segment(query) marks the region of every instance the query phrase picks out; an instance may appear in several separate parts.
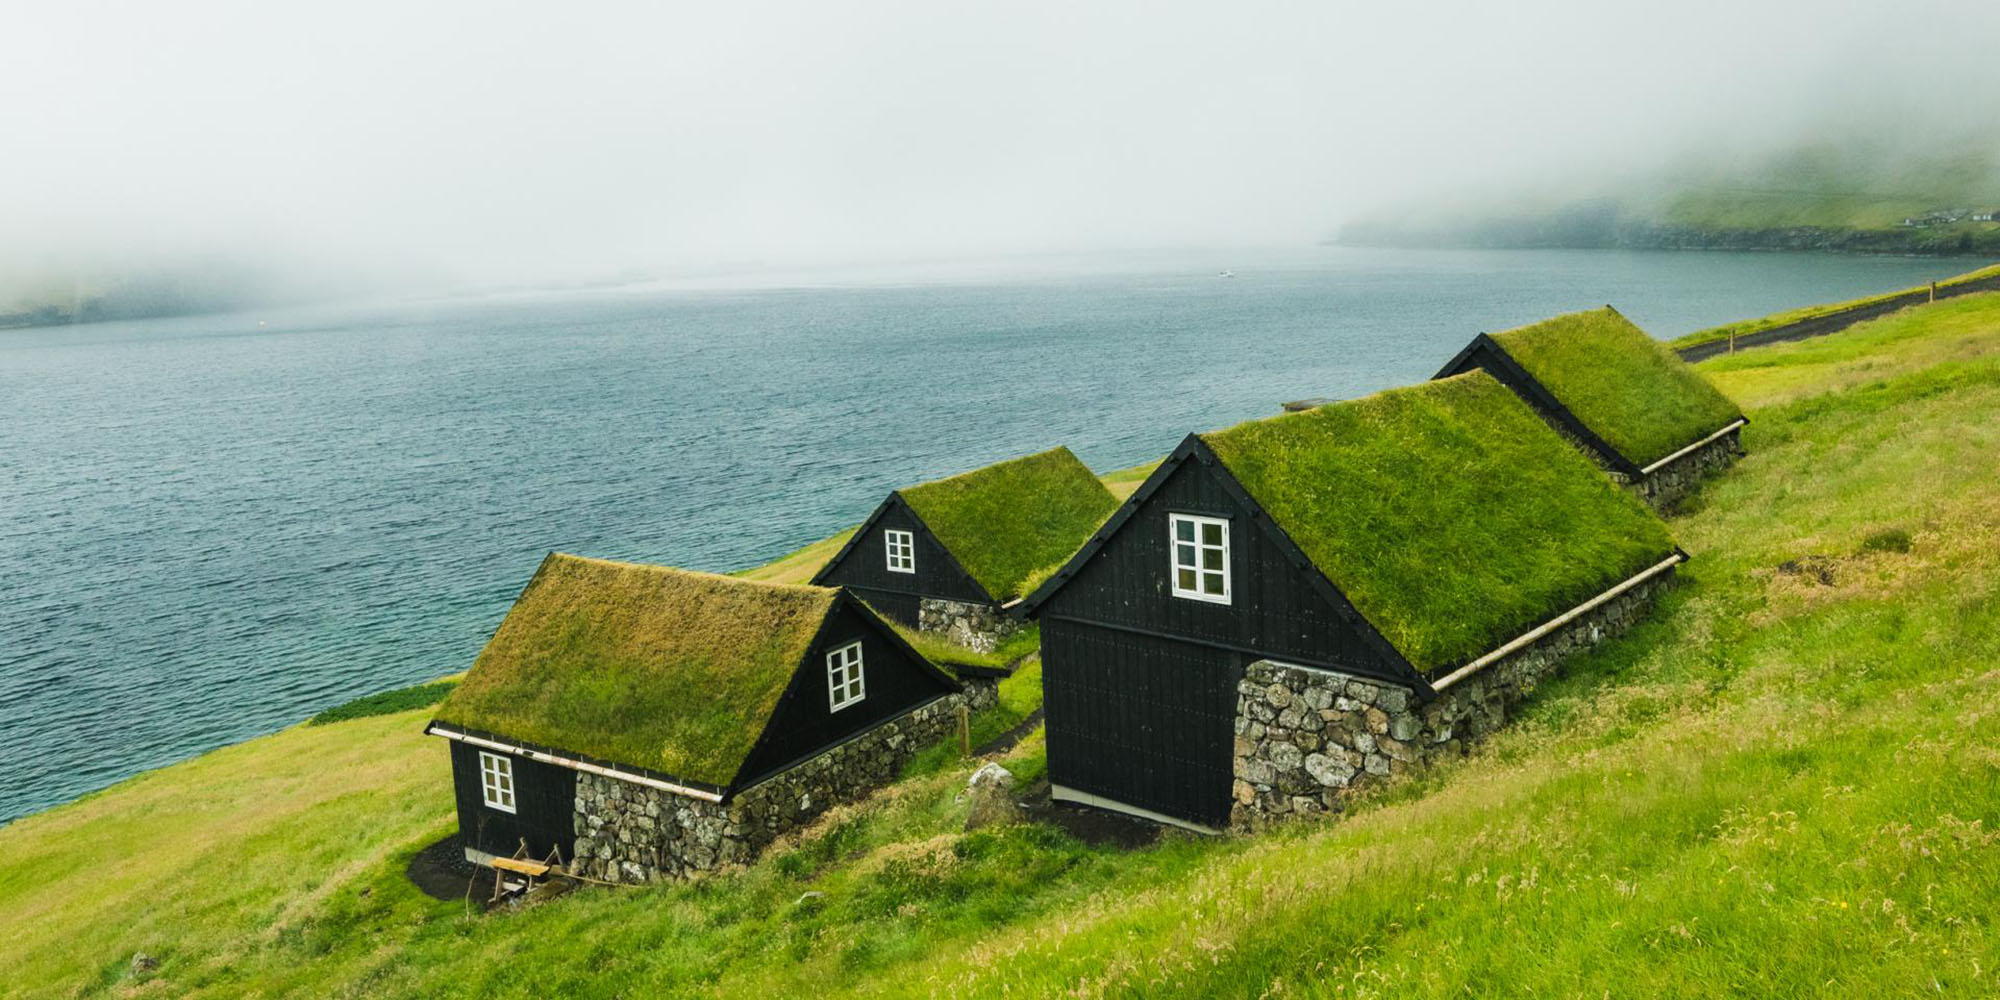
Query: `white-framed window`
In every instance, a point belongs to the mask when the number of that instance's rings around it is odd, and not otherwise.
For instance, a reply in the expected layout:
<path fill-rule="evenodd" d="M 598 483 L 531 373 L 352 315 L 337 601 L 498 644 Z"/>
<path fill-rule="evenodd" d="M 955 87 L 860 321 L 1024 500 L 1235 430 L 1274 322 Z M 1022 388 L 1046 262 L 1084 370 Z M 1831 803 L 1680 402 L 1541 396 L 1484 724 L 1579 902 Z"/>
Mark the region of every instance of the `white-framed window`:
<path fill-rule="evenodd" d="M 903 573 L 914 573 L 914 542 L 913 533 L 909 531 L 886 529 L 884 533 L 887 567 L 889 571 Z"/>
<path fill-rule="evenodd" d="M 479 755 L 483 801 L 486 806 L 508 813 L 516 812 L 515 788 L 511 765 L 511 758 L 483 751 Z"/>
<path fill-rule="evenodd" d="M 854 641 L 829 652 L 826 657 L 828 676 L 830 711 L 836 711 L 862 701 L 864 696 L 862 647 L 860 641 Z"/>
<path fill-rule="evenodd" d="M 1228 604 L 1230 599 L 1229 546 L 1228 522 L 1223 519 L 1172 513 L 1169 518 L 1171 557 L 1172 592 L 1176 597 Z"/>

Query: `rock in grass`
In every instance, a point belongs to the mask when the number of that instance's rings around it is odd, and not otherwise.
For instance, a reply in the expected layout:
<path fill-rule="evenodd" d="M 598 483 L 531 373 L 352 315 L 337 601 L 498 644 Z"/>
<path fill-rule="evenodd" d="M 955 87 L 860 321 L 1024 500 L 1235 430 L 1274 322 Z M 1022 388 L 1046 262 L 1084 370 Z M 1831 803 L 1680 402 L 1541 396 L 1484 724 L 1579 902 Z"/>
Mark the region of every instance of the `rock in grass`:
<path fill-rule="evenodd" d="M 965 824 L 966 831 L 1017 822 L 1020 817 L 1020 810 L 1013 793 L 1016 778 L 1008 770 L 997 763 L 989 762 L 977 770 L 968 781 L 969 810 Z"/>

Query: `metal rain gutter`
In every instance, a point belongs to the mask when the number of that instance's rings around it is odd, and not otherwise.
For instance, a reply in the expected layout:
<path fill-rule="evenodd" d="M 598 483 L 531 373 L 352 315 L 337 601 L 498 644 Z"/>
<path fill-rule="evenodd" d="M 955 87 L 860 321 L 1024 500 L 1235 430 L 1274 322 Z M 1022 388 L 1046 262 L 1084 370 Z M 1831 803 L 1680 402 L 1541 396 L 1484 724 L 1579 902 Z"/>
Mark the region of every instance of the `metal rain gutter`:
<path fill-rule="evenodd" d="M 1434 692 L 1440 692 L 1607 602 L 1638 585 L 1686 560 L 1684 553 L 1677 552 L 1672 555 L 1556 618 L 1516 638 L 1443 677 L 1431 685 Z"/>
<path fill-rule="evenodd" d="M 1649 475 L 1656 470 L 1686 455 L 1747 424 L 1747 418 L 1739 418 L 1704 438 L 1672 453 L 1640 469 L 1641 475 Z"/>
<path fill-rule="evenodd" d="M 717 803 L 723 800 L 719 794 L 573 759 L 439 728 L 427 725 L 425 733 L 550 764 L 645 786 L 682 796 Z"/>

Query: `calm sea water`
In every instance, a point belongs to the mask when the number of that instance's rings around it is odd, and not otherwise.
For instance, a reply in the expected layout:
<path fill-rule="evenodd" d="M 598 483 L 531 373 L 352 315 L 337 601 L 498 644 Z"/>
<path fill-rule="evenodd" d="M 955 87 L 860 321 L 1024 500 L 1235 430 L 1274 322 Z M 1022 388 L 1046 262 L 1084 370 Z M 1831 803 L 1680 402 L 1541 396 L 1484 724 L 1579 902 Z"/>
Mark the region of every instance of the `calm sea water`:
<path fill-rule="evenodd" d="M 1064 442 L 1098 470 L 1134 465 L 1168 451 L 1185 433 L 1269 414 L 1286 398 L 1354 395 L 1427 377 L 1473 334 L 1610 301 L 1659 336 L 1962 272 L 1975 262 L 1784 255 L 1310 250 L 1031 261 L 939 271 L 900 284 L 856 273 L 789 288 L 666 287 L 0 332 L 0 759 L 0 822 L 217 746 L 283 727 L 331 704 L 465 668 L 548 550 L 724 571 L 762 562 L 856 522 L 890 489 Z"/>

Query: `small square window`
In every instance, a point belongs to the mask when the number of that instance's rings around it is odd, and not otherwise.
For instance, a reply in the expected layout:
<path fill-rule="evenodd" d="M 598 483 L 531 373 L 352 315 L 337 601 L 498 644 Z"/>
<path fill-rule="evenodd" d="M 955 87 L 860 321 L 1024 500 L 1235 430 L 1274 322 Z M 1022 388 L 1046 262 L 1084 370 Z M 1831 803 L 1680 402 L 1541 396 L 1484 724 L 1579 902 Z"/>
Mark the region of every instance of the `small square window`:
<path fill-rule="evenodd" d="M 914 573 L 914 555 L 913 532 L 889 529 L 884 532 L 887 566 L 889 571 L 901 573 Z"/>
<path fill-rule="evenodd" d="M 1170 517 L 1170 535 L 1172 591 L 1178 597 L 1226 604 L 1230 602 L 1228 521 L 1220 519 L 1173 513 Z"/>
<path fill-rule="evenodd" d="M 864 700 L 862 647 L 860 641 L 855 641 L 832 651 L 826 657 L 829 687 L 829 711 L 837 711 Z"/>
<path fill-rule="evenodd" d="M 483 751 L 479 755 L 483 803 L 487 806 L 508 813 L 516 812 L 515 789 L 511 766 L 511 758 Z"/>

